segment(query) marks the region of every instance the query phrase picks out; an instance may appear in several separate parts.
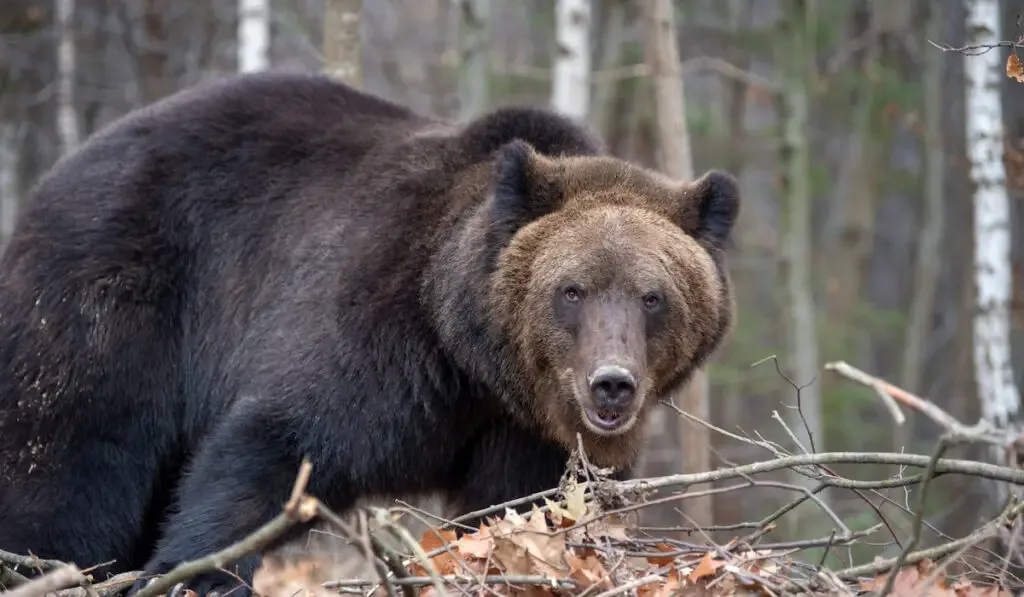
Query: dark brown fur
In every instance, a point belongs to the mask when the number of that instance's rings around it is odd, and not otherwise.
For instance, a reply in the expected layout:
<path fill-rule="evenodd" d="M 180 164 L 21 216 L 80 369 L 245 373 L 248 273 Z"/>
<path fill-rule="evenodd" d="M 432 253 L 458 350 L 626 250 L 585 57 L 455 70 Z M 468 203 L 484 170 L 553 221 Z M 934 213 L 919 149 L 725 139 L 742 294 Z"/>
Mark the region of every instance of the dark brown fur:
<path fill-rule="evenodd" d="M 309 491 L 339 511 L 363 496 L 442 491 L 465 512 L 555 486 L 579 431 L 592 460 L 626 469 L 638 449 L 642 423 L 599 434 L 581 422 L 594 368 L 613 365 L 636 375 L 636 395 L 616 405 L 632 415 L 684 380 L 717 346 L 729 325 L 731 296 L 722 258 L 739 207 L 734 181 L 720 172 L 683 184 L 604 155 L 603 146 L 581 126 L 548 111 L 523 108 L 500 109 L 461 126 L 434 120 L 321 76 L 264 72 L 190 89 L 115 122 L 53 168 L 35 190 L 0 263 L 0 548 L 89 565 L 115 560 L 110 573 L 140 566 L 154 574 L 229 545 L 278 513 L 304 456 L 314 463 Z M 236 586 L 230 575 L 209 573 L 189 582 L 200 594 Z M 233 564 L 247 582 L 261 558 L 256 554 Z M 563 280 L 580 284 L 581 300 L 563 304 Z M 652 290 L 663 293 L 663 308 L 645 306 Z"/>

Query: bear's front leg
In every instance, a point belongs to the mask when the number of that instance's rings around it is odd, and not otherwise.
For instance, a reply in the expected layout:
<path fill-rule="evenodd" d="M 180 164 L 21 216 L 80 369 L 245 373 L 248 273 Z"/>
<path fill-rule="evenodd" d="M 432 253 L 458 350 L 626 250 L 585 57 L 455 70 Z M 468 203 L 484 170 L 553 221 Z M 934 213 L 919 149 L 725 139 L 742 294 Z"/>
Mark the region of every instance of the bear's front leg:
<path fill-rule="evenodd" d="M 295 441 L 297 429 L 288 421 L 260 410 L 260 405 L 250 402 L 243 408 L 238 404 L 201 447 L 180 490 L 178 497 L 179 509 L 169 520 L 155 553 L 146 567 L 147 576 L 167 573 L 179 564 L 215 553 L 246 537 L 280 513 L 288 498 L 303 458 Z M 253 576 L 261 561 L 263 554 L 253 554 L 224 566 L 224 570 L 195 576 L 183 583 L 201 596 L 230 592 L 233 597 L 250 596 Z M 276 547 L 308 530 L 310 525 L 298 525 L 268 548 Z M 318 496 L 334 507 L 345 509 L 351 504 L 335 495 Z M 308 491 L 315 491 L 318 478 L 330 478 L 331 471 L 319 470 L 315 468 Z M 148 582 L 141 581 L 133 588 L 132 595 Z M 323 461 L 315 454 L 309 454 L 314 463 Z"/>

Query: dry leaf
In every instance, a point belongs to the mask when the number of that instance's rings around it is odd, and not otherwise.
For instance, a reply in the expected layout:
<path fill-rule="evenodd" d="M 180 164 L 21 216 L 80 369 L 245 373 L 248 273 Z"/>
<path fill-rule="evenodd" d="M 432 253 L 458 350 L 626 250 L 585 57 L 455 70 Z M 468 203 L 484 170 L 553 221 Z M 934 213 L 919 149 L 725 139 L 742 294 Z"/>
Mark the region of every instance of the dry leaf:
<path fill-rule="evenodd" d="M 493 539 L 489 535 L 483 535 L 478 533 L 464 535 L 453 543 L 461 556 L 479 559 L 487 559 L 493 548 Z"/>
<path fill-rule="evenodd" d="M 266 597 L 331 597 L 332 591 L 323 588 L 321 583 L 330 579 L 331 573 L 329 562 L 317 557 L 308 557 L 297 561 L 274 558 L 267 559 L 255 573 L 253 579 L 253 588 L 255 592 Z M 186 596 L 196 597 L 195 591 L 187 590 Z"/>
<path fill-rule="evenodd" d="M 892 589 L 893 597 L 907 597 L 921 595 L 929 597 L 955 597 L 959 592 L 951 589 L 942 574 L 929 586 L 925 587 L 924 583 L 934 571 L 935 565 L 932 561 L 927 559 L 920 562 L 915 566 L 907 566 L 899 570 L 896 574 Z M 864 590 L 879 591 L 885 586 L 888 577 L 888 573 L 880 573 L 873 579 L 859 583 Z"/>
<path fill-rule="evenodd" d="M 647 555 L 646 558 L 649 563 L 655 566 L 662 566 L 670 564 L 675 560 L 675 556 L 661 556 Z M 654 545 L 658 552 L 666 553 L 667 552 L 671 553 L 672 552 L 679 551 L 673 546 L 666 543 L 658 543 Z"/>
<path fill-rule="evenodd" d="M 577 482 L 573 476 L 566 483 L 564 494 L 564 506 L 562 501 L 556 502 L 544 497 L 545 503 L 549 510 L 549 516 L 556 527 L 565 527 L 570 526 L 584 519 L 590 510 L 586 500 L 586 485 Z"/>
<path fill-rule="evenodd" d="M 682 585 L 678 574 L 673 567 L 669 572 L 666 580 L 660 583 L 641 586 L 638 590 L 638 597 L 671 597 L 677 593 Z"/>
<path fill-rule="evenodd" d="M 1018 82 L 1024 83 L 1024 63 L 1014 54 L 1010 54 L 1006 64 L 1006 74 L 1008 78 L 1014 79 Z"/>
<path fill-rule="evenodd" d="M 450 548 L 430 558 L 430 562 L 439 574 L 453 574 L 460 570 L 459 563 L 451 552 L 455 549 L 453 545 L 457 539 L 456 532 L 449 530 L 431 529 L 425 531 L 419 543 L 424 552 L 428 553 L 442 547 L 448 546 Z M 410 572 L 417 575 L 429 575 L 429 571 L 419 562 L 412 562 L 410 566 Z"/>
<path fill-rule="evenodd" d="M 611 589 L 612 585 L 609 573 L 593 551 L 584 557 L 580 557 L 568 551 L 565 556 L 570 571 L 569 577 L 583 588 L 587 588 L 596 584 L 603 589 Z"/>
<path fill-rule="evenodd" d="M 694 570 L 688 574 L 687 579 L 691 583 L 695 582 L 701 578 L 709 576 L 714 576 L 719 568 L 726 563 L 714 559 L 714 552 L 708 551 Z"/>
<path fill-rule="evenodd" d="M 494 557 L 501 563 L 507 574 L 540 574 L 563 579 L 569 571 L 565 560 L 566 548 L 564 534 L 549 534 L 544 514 L 534 507 L 528 519 L 514 513 L 508 515 L 494 530 Z"/>

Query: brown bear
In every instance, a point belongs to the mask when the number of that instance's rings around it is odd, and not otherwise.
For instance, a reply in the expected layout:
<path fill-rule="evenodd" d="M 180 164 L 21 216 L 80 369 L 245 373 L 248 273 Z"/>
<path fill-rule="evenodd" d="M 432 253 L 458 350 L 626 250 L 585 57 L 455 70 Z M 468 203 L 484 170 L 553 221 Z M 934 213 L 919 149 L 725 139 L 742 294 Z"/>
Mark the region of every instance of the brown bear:
<path fill-rule="evenodd" d="M 641 445 L 644 416 L 713 352 L 730 326 L 732 299 L 723 258 L 740 205 L 735 181 L 727 174 L 711 171 L 695 181 L 675 181 L 608 155 L 594 135 L 570 119 L 539 108 L 502 108 L 462 124 L 439 121 L 319 75 L 263 72 L 192 88 L 124 117 L 54 166 L 31 195 L 0 266 L 0 548 L 92 566 L 115 559 L 109 572 L 137 568 L 158 574 L 239 540 L 281 511 L 302 458 L 314 464 L 308 491 L 341 512 L 362 496 L 441 491 L 465 512 L 556 486 L 580 433 L 589 458 L 598 465 L 628 469 Z M 188 585 L 202 594 L 234 588 L 238 578 L 220 573 L 194 577 Z M 260 560 L 258 553 L 233 564 L 246 583 Z"/>

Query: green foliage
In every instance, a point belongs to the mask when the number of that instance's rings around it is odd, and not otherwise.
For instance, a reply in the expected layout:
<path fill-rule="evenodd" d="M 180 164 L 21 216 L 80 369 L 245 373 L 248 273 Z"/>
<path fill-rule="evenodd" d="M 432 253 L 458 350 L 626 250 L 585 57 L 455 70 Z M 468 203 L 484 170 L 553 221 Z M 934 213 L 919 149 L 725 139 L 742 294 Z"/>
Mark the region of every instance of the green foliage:
<path fill-rule="evenodd" d="M 685 101 L 686 107 L 686 116 L 688 131 L 691 139 L 706 138 L 721 135 L 723 131 L 720 127 L 719 122 L 714 113 L 714 107 L 702 102 Z"/>

